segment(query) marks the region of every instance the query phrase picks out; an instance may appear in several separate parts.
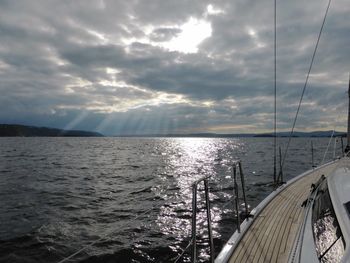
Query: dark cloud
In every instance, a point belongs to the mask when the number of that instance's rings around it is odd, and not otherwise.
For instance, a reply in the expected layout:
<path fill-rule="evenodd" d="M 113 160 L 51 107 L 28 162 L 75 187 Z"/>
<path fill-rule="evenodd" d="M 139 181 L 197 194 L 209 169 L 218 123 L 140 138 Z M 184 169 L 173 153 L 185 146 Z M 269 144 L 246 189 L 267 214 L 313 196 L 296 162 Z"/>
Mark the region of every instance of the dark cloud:
<path fill-rule="evenodd" d="M 271 130 L 273 118 L 273 8 L 271 2 L 246 0 L 234 1 L 222 0 L 213 2 L 185 0 L 173 1 L 156 0 L 148 1 L 43 1 L 0 1 L 0 92 L 0 122 L 17 123 L 96 130 L 109 134 L 128 134 L 213 131 L 218 132 L 246 132 Z M 297 128 L 304 129 L 329 129 L 334 123 L 341 125 L 338 117 L 346 106 L 346 90 L 350 59 L 348 17 L 350 8 L 345 0 L 333 2 L 322 36 Z M 278 116 L 280 129 L 288 129 L 294 116 L 323 17 L 328 1 L 296 1 L 278 2 L 277 60 L 278 66 Z M 211 26 L 211 35 L 201 42 L 196 53 L 182 52 L 179 42 L 169 50 L 166 43 L 181 37 L 185 30 L 183 25 L 191 21 L 205 21 Z M 218 12 L 209 12 L 209 4 Z M 195 29 L 187 37 L 197 34 Z"/>

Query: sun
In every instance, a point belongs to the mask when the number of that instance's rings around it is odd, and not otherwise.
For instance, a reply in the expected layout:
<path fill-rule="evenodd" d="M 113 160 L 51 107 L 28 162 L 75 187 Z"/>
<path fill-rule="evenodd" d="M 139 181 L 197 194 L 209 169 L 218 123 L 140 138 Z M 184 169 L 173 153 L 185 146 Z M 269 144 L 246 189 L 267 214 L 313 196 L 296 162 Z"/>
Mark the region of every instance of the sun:
<path fill-rule="evenodd" d="M 198 45 L 205 39 L 212 35 L 212 28 L 210 23 L 206 20 L 193 18 L 191 17 L 186 23 L 180 26 L 181 33 L 177 36 L 173 38 L 168 42 L 163 43 L 160 45 L 172 51 L 178 51 L 184 53 L 194 53 L 198 52 Z"/>
<path fill-rule="evenodd" d="M 144 36 L 140 38 L 134 37 L 121 39 L 122 43 L 127 47 L 136 42 L 146 44 L 163 48 L 170 51 L 175 51 L 183 53 L 197 53 L 199 44 L 203 42 L 203 40 L 212 36 L 212 27 L 210 22 L 202 18 L 198 18 L 190 17 L 186 22 L 182 24 L 168 25 L 160 25 L 156 26 L 152 25 L 141 26 L 141 27 L 145 34 Z M 153 41 L 150 37 L 153 31 L 158 28 L 163 28 L 178 29 L 180 33 L 173 37 L 169 40 L 165 41 Z"/>

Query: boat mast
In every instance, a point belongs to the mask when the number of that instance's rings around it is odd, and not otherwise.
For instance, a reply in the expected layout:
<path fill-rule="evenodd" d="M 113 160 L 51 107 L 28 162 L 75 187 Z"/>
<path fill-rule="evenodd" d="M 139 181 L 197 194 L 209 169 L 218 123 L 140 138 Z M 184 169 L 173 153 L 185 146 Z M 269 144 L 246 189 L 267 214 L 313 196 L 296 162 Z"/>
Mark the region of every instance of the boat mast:
<path fill-rule="evenodd" d="M 276 67 L 277 62 L 276 57 L 276 48 L 277 50 L 276 43 L 276 0 L 274 0 L 274 175 L 273 173 L 274 179 L 274 184 L 277 184 L 277 173 L 276 168 L 277 150 L 276 152 L 277 146 L 277 97 L 276 78 L 277 74 L 276 73 L 277 70 Z"/>
<path fill-rule="evenodd" d="M 347 154 L 350 150 L 350 72 L 349 75 L 349 83 L 348 94 L 349 100 L 348 104 L 349 102 L 348 109 L 348 119 L 347 136 L 347 145 L 345 149 L 345 154 Z"/>

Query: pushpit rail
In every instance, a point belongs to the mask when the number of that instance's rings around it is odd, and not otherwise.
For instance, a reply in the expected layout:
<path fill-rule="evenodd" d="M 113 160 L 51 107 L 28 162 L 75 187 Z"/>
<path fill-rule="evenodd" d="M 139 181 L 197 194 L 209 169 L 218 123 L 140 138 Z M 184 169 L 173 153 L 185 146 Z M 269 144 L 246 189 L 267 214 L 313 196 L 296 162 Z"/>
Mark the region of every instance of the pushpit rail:
<path fill-rule="evenodd" d="M 192 184 L 192 228 L 191 235 L 192 233 L 191 241 L 192 245 L 191 258 L 192 263 L 197 263 L 197 198 L 198 186 L 203 182 L 204 186 L 205 198 L 205 207 L 207 218 L 207 228 L 209 241 L 210 251 L 210 261 L 208 262 L 214 263 L 215 256 L 212 230 L 211 219 L 209 191 L 209 180 L 211 176 L 206 176 L 199 179 Z M 246 198 L 245 186 L 245 182 L 244 177 L 241 161 L 237 161 L 232 164 L 232 175 L 234 183 L 234 188 L 233 195 L 235 206 L 234 204 L 234 209 L 236 213 L 237 229 L 240 233 L 240 215 L 239 204 L 240 200 L 239 195 L 239 188 L 237 178 L 237 174 L 239 173 L 241 185 L 242 193 L 242 197 L 244 202 L 245 210 L 245 216 L 246 218 L 250 217 L 250 214 Z"/>
<path fill-rule="evenodd" d="M 241 221 L 240 215 L 239 204 L 240 200 L 239 195 L 239 190 L 237 176 L 237 172 L 239 172 L 241 184 L 242 194 L 245 210 L 245 218 L 251 217 L 250 216 L 250 214 L 247 201 L 246 198 L 245 185 L 245 181 L 241 161 L 237 161 L 232 165 L 232 169 L 234 184 L 234 197 L 237 222 L 237 229 L 240 234 L 241 231 L 240 226 L 241 224 L 240 219 Z"/>
<path fill-rule="evenodd" d="M 205 177 L 200 179 L 196 181 L 192 184 L 192 249 L 191 256 L 192 260 L 191 262 L 195 263 L 197 258 L 197 245 L 196 234 L 197 208 L 197 197 L 198 185 L 202 182 L 204 183 L 205 199 L 205 206 L 207 218 L 208 235 L 209 239 L 210 253 L 210 262 L 214 263 L 214 246 L 212 233 L 211 218 L 210 206 L 209 191 L 209 185 L 208 180 L 211 176 L 207 176 Z"/>

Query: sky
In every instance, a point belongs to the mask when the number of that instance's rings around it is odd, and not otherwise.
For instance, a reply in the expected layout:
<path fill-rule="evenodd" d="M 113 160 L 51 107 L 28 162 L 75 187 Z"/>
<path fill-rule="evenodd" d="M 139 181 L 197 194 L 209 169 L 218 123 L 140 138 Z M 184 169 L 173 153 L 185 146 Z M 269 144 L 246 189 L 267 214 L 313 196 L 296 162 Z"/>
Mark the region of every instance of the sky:
<path fill-rule="evenodd" d="M 106 135 L 189 133 L 245 133 L 268 132 L 273 131 L 274 89 L 274 4 L 273 0 L 219 0 L 215 1 L 197 0 L 131 0 L 125 1 L 93 0 L 56 1 L 46 0 L 0 0 L 0 123 L 32 125 L 68 129 L 80 129 L 100 132 Z M 350 4 L 345 0 L 333 0 L 318 49 L 296 127 L 300 131 L 323 130 L 346 130 L 347 94 L 350 66 Z M 277 0 L 277 130 L 290 131 L 304 84 L 317 38 L 329 0 L 305 0 L 283 1 Z"/>

